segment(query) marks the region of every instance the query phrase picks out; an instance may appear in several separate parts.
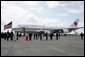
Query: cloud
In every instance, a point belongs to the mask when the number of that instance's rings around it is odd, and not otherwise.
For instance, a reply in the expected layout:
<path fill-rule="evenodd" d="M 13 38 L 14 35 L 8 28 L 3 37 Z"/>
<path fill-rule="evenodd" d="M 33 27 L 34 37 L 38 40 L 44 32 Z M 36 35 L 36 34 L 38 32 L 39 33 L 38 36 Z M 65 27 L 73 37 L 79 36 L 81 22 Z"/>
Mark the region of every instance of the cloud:
<path fill-rule="evenodd" d="M 60 7 L 60 12 L 61 10 L 61 6 L 62 8 L 62 9 L 66 11 L 67 13 L 71 13 L 78 14 L 82 12 L 84 12 L 84 6 L 83 8 L 84 4 L 83 1 L 46 1 L 47 4 L 50 9 L 55 8 L 59 7 L 57 8 L 59 9 Z M 67 15 L 65 14 L 64 14 L 65 16 Z M 69 6 L 69 7 L 68 8 L 68 6 Z"/>
<path fill-rule="evenodd" d="M 32 24 L 37 24 L 37 25 L 54 26 L 57 24 L 60 23 L 60 21 L 56 19 L 51 19 L 47 17 L 45 18 L 44 17 L 41 18 L 41 17 L 38 16 L 34 14 L 30 14 L 30 15 L 28 15 L 27 17 L 25 16 L 25 19 L 27 19 L 28 22 Z M 49 25 L 49 24 L 51 24 Z M 27 18 L 28 18 L 28 19 Z"/>
<path fill-rule="evenodd" d="M 59 13 L 56 15 L 61 16 L 68 17 L 69 15 L 69 14 L 65 12 L 66 13 Z"/>
<path fill-rule="evenodd" d="M 40 12 L 38 13 L 42 12 L 43 8 L 42 10 L 42 7 L 36 7 L 32 8 L 34 7 L 31 8 L 32 10 L 31 12 L 26 10 L 27 9 L 22 8 L 18 5 L 12 4 L 9 3 L 8 5 L 6 1 L 4 5 L 4 3 L 3 1 L 3 6 L 1 6 L 5 8 L 4 10 L 2 7 L 1 14 L 1 19 L 6 21 L 7 22 L 3 24 L 3 25 L 8 23 L 8 22 L 13 21 L 13 27 L 15 27 L 20 24 L 27 24 L 25 23 L 30 24 L 41 24 L 42 22 L 36 15 L 35 16 L 33 12 L 32 14 L 32 11 L 38 12 Z M 33 2 L 32 3 L 36 4 L 37 3 Z M 29 3 L 31 2 L 27 2 L 28 3 Z M 30 5 L 31 5 L 32 4 L 30 4 Z M 15 24 L 16 24 L 16 25 L 15 26 Z M 26 3 L 26 2 L 25 2 L 25 3 Z"/>
<path fill-rule="evenodd" d="M 80 21 L 78 25 L 78 27 L 84 27 L 84 21 Z"/>
<path fill-rule="evenodd" d="M 32 10 L 32 11 L 40 14 L 43 13 L 44 9 L 43 7 L 34 7 L 30 9 Z"/>
<path fill-rule="evenodd" d="M 42 25 L 43 26 L 44 25 L 44 26 L 47 26 L 47 27 L 52 26 L 53 27 L 56 26 L 61 23 L 60 20 L 57 19 L 53 19 L 53 18 L 52 19 L 48 17 L 45 18 L 44 17 L 41 18 L 41 17 L 34 14 L 25 15 L 24 17 L 21 17 L 25 19 L 25 22 L 27 22 L 25 24 L 28 24 L 28 25 L 31 24 L 31 25 Z M 24 21 L 24 20 L 23 20 Z M 24 23 L 23 24 L 24 24 Z M 50 24 L 50 25 L 49 25 Z"/>
<path fill-rule="evenodd" d="M 67 13 L 71 13 L 78 14 L 82 12 L 82 10 L 80 9 L 73 9 L 67 8 L 66 11 Z"/>
<path fill-rule="evenodd" d="M 27 13 L 28 13 L 26 10 L 16 5 L 10 4 L 6 4 L 8 3 L 5 4 L 1 7 L 4 7 L 5 9 L 2 8 L 1 13 L 1 18 L 3 21 L 4 19 L 6 23 L 10 22 L 11 21 L 17 20 L 21 17 Z M 8 7 L 6 7 L 6 6 L 7 6 Z"/>
<path fill-rule="evenodd" d="M 38 21 L 38 17 L 34 14 L 30 14 L 26 15 L 23 15 L 25 16 L 21 18 L 25 18 L 23 20 L 25 19 L 26 23 L 29 24 L 36 24 Z"/>
<path fill-rule="evenodd" d="M 84 6 L 83 1 L 73 1 L 75 2 L 72 1 L 68 3 L 71 3 L 67 5 L 71 6 L 66 8 L 65 7 L 65 11 L 68 13 L 79 14 L 84 12 Z"/>
<path fill-rule="evenodd" d="M 74 2 L 72 1 L 68 2 L 70 1 L 46 1 L 47 4 L 49 8 L 54 8 L 63 6 L 63 7 L 68 5 L 70 2 L 70 4 L 74 4 Z"/>
<path fill-rule="evenodd" d="M 38 1 L 23 1 L 24 4 L 32 6 L 37 6 L 38 5 Z"/>
<path fill-rule="evenodd" d="M 60 23 L 60 20 L 56 19 L 51 18 L 53 19 L 47 18 L 43 21 L 46 27 L 47 26 L 51 26 L 53 27 L 58 26 L 56 25 Z"/>
<path fill-rule="evenodd" d="M 49 8 L 54 8 L 60 5 L 60 2 L 58 1 L 46 1 L 47 4 Z"/>

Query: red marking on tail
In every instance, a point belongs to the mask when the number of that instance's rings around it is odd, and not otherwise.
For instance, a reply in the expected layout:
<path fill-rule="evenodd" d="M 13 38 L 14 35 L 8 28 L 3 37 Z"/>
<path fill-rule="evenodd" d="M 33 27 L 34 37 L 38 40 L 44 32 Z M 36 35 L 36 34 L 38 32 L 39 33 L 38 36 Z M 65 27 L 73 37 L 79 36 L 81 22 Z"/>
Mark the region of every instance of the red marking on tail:
<path fill-rule="evenodd" d="M 74 25 L 77 26 L 77 22 L 74 22 Z"/>
<path fill-rule="evenodd" d="M 76 19 L 71 25 L 70 27 L 77 27 L 79 20 L 80 19 Z"/>

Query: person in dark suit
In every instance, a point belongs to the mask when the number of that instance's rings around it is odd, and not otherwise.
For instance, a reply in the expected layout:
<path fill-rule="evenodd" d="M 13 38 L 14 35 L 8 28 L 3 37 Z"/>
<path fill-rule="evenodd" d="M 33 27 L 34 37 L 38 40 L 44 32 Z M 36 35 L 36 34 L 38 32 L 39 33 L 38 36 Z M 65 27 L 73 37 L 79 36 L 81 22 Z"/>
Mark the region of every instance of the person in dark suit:
<path fill-rule="evenodd" d="M 46 35 L 46 40 L 48 40 L 48 33 L 46 31 L 45 37 Z"/>
<path fill-rule="evenodd" d="M 83 35 L 85 35 L 81 32 L 80 34 L 81 38 L 82 41 L 83 39 Z"/>
<path fill-rule="evenodd" d="M 7 41 L 9 41 L 10 35 L 9 31 L 7 31 Z M 6 34 L 5 35 L 6 37 Z"/>
<path fill-rule="evenodd" d="M 59 34 L 57 32 L 56 34 L 56 40 L 58 40 L 58 38 Z"/>
<path fill-rule="evenodd" d="M 17 36 L 16 34 L 17 38 L 18 41 L 18 36 L 19 36 L 18 32 L 16 32 Z"/>
<path fill-rule="evenodd" d="M 1 36 L 2 36 L 2 39 L 6 40 L 6 36 L 4 31 Z"/>
<path fill-rule="evenodd" d="M 36 33 L 34 33 L 34 41 L 36 37 Z"/>
<path fill-rule="evenodd" d="M 7 38 L 7 33 L 5 32 L 4 31 L 3 36 L 4 40 L 8 39 Z"/>
<path fill-rule="evenodd" d="M 32 33 L 29 33 L 29 39 L 31 42 L 32 37 Z"/>
<path fill-rule="evenodd" d="M 51 40 L 52 40 L 53 34 L 52 33 L 49 35 Z"/>
<path fill-rule="evenodd" d="M 39 37 L 40 35 L 40 40 L 42 40 L 42 34 L 40 32 Z"/>
<path fill-rule="evenodd" d="M 37 41 L 40 37 L 40 33 L 37 33 Z"/>
<path fill-rule="evenodd" d="M 10 34 L 11 40 L 12 42 L 13 40 L 13 34 L 12 30 Z"/>

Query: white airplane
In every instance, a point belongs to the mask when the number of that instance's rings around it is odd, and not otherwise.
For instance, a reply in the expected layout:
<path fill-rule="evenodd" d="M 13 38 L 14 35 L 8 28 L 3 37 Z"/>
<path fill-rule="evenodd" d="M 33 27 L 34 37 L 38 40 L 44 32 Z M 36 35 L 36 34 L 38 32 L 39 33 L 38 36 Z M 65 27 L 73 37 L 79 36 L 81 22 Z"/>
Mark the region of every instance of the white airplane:
<path fill-rule="evenodd" d="M 25 32 L 37 32 L 46 33 L 47 32 L 49 34 L 58 32 L 59 33 L 68 33 L 75 30 L 82 28 L 85 28 L 83 27 L 77 27 L 78 25 L 79 19 L 76 19 L 69 27 L 63 28 L 58 28 L 54 27 L 56 28 L 52 28 L 48 27 L 50 28 L 47 27 L 35 25 L 19 25 L 19 27 L 17 28 L 12 28 L 13 31 L 18 32 L 23 32 L 23 28 L 25 28 Z"/>

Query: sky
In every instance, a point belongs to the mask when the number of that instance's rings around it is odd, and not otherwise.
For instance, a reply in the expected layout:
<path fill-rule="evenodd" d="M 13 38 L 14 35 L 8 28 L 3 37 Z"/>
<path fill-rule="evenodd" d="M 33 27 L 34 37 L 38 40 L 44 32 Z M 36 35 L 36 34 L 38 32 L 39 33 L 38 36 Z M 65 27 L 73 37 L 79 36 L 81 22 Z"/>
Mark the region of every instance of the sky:
<path fill-rule="evenodd" d="M 17 27 L 20 23 L 21 25 L 24 24 L 26 25 L 30 24 L 35 25 L 39 25 L 51 27 L 67 27 L 71 25 L 75 20 L 75 19 L 79 19 L 79 22 L 78 27 L 84 27 L 84 1 L 1 1 L 1 30 L 3 30 L 3 26 L 8 23 L 12 21 L 13 25 L 13 28 Z M 82 30 L 78 30 L 78 32 L 82 32 L 80 31 L 84 32 L 84 29 L 80 29 Z"/>

